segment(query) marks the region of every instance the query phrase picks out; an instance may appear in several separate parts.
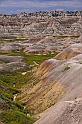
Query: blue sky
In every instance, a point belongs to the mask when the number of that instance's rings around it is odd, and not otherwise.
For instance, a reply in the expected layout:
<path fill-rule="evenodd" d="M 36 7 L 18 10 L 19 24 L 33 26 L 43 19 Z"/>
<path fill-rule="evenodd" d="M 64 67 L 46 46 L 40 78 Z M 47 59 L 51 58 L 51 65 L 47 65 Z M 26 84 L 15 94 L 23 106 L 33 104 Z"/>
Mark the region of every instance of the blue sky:
<path fill-rule="evenodd" d="M 82 10 L 82 0 L 0 0 L 0 13 L 7 13 L 11 14 L 14 13 L 12 14 L 16 13 L 25 12 L 23 11 L 28 12 L 38 11 L 42 10 L 40 11 L 51 10 L 75 10 L 73 11 L 78 10 Z"/>

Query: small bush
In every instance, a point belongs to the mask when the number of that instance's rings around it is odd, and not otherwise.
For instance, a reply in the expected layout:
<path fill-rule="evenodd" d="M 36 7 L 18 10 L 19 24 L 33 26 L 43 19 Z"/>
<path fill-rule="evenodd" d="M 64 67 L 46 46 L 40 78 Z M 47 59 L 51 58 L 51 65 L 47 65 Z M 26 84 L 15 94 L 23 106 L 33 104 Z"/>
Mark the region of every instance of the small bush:
<path fill-rule="evenodd" d="M 70 69 L 69 65 L 68 67 L 67 65 L 64 69 L 64 71 L 66 71 Z"/>

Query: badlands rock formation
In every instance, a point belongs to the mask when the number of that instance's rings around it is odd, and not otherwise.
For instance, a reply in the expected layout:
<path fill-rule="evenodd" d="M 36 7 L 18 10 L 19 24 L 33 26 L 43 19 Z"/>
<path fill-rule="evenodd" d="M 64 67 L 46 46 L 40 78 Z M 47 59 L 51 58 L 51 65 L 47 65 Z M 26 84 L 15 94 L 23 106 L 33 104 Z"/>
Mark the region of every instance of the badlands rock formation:
<path fill-rule="evenodd" d="M 26 64 L 25 63 L 23 57 L 19 56 L 10 56 L 4 55 L 0 55 L 0 73 L 13 72 L 17 70 L 23 69 L 26 68 Z M 13 69 L 13 67 L 14 67 L 14 68 Z"/>
<path fill-rule="evenodd" d="M 82 69 L 82 44 L 74 44 L 67 48 L 53 59 L 47 60 L 41 64 L 37 71 L 36 76 L 39 77 L 40 81 L 40 82 L 35 85 L 34 87 L 29 90 L 24 89 L 23 88 L 22 93 L 19 97 L 18 95 L 18 99 L 28 106 L 29 109 L 36 114 L 39 114 L 39 116 L 41 116 L 40 120 L 34 123 L 37 124 L 47 124 L 45 123 L 52 124 L 70 124 L 81 124 L 82 122 L 82 115 L 81 117 L 82 111 L 81 109 L 82 105 L 82 75 L 81 77 Z M 44 111 L 45 109 L 49 109 L 45 111 Z M 40 114 L 39 113 L 43 112 L 44 113 Z M 53 106 L 50 108 L 48 107 Z"/>
<path fill-rule="evenodd" d="M 40 15 L 27 15 L 29 16 L 21 15 L 10 16 L 8 15 L 0 16 L 0 36 L 2 43 L 0 43 L 0 52 L 19 51 L 23 50 L 25 53 L 42 54 L 46 54 L 50 52 L 52 52 L 52 53 L 56 51 L 59 52 L 70 45 L 70 44 L 79 43 L 81 42 L 80 37 L 82 33 L 82 17 L 80 16 L 64 16 L 66 17 L 60 16 L 56 17 L 50 16 L 47 14 L 42 16 Z"/>
<path fill-rule="evenodd" d="M 63 95 L 57 103 L 53 106 L 41 114 L 41 119 L 36 122 L 35 124 L 46 124 L 44 123 L 53 124 L 81 124 L 82 122 L 82 103 L 82 75 L 81 77 L 82 69 L 82 52 L 81 44 L 75 44 L 68 48 L 64 51 L 60 54 L 62 55 L 57 56 L 58 58 L 59 59 L 60 57 L 60 60 L 55 60 L 56 59 L 46 61 L 40 66 L 40 70 L 41 68 L 43 69 L 42 71 L 39 70 L 38 74 L 42 75 L 42 79 L 46 78 L 46 81 L 50 83 L 54 82 L 52 87 L 51 90 L 52 90 L 54 85 L 57 84 L 61 85 L 63 87 L 63 91 L 64 91 Z M 64 54 L 63 54 L 66 50 L 68 53 L 68 49 L 70 50 L 67 57 L 69 57 L 66 61 L 64 58 Z M 51 62 L 51 65 L 47 67 L 50 68 L 52 68 L 50 72 L 48 68 L 47 70 L 44 65 Z M 58 65 L 56 67 L 55 65 L 54 61 L 56 61 Z M 59 64 L 59 61 L 63 61 L 63 63 L 61 64 Z M 72 53 L 70 57 L 69 56 L 71 51 L 72 49 Z M 54 96 L 57 94 L 54 91 Z M 53 92 L 50 91 L 50 94 L 52 94 Z M 52 98 L 51 95 L 48 97 Z M 59 96 L 61 96 L 61 91 L 60 94 Z M 46 102 L 49 103 L 49 100 Z M 75 54 L 76 51 L 76 56 Z M 69 49 L 70 47 L 71 49 Z M 44 69 L 42 68 L 44 67 Z M 76 57 L 73 57 L 74 56 Z M 51 67 L 52 66 L 54 67 Z M 43 71 L 43 74 L 42 72 Z"/>
<path fill-rule="evenodd" d="M 1 122 L 9 124 L 9 121 L 14 124 L 20 122 L 17 120 L 21 120 L 20 124 L 27 124 L 29 118 L 31 123 L 35 121 L 31 117 L 30 113 L 34 115 L 39 119 L 34 124 L 81 124 L 82 122 L 82 64 L 82 11 L 79 16 L 79 12 L 75 12 L 71 15 L 69 12 L 65 13 L 61 12 L 57 13 L 39 12 L 41 13 L 31 13 L 27 15 L 26 13 L 22 14 L 14 15 L 0 15 L 0 108 L 0 118 Z M 53 56 L 55 56 L 52 59 L 48 59 Z M 41 65 L 38 64 L 44 61 Z M 27 68 L 29 65 L 29 71 Z M 13 112 L 15 116 L 13 118 Z M 56 52 L 58 55 L 56 56 Z"/>
<path fill-rule="evenodd" d="M 52 124 L 81 124 L 82 122 L 82 98 L 78 98 L 78 99 L 71 101 L 66 101 L 60 102 L 56 105 L 52 107 L 46 111 L 45 112 L 42 116 L 42 118 L 38 121 L 35 123 L 33 124 L 47 124 L 45 123 Z"/>
<path fill-rule="evenodd" d="M 82 53 L 82 44 L 80 43 L 76 44 L 74 44 L 68 47 L 64 50 L 62 51 L 64 52 L 62 52 L 55 57 L 56 59 L 63 60 L 67 60 L 77 55 Z"/>

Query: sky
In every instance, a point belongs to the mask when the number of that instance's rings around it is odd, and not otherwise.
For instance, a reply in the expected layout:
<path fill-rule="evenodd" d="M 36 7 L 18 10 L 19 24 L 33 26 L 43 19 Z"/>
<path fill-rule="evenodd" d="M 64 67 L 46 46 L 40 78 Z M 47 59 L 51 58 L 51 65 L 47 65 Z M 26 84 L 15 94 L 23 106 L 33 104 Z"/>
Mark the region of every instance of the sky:
<path fill-rule="evenodd" d="M 82 0 L 0 0 L 0 13 L 9 14 L 13 14 L 23 12 L 28 12 L 43 11 L 58 10 L 63 10 L 65 11 L 70 10 L 74 11 L 78 10 L 82 10 Z"/>

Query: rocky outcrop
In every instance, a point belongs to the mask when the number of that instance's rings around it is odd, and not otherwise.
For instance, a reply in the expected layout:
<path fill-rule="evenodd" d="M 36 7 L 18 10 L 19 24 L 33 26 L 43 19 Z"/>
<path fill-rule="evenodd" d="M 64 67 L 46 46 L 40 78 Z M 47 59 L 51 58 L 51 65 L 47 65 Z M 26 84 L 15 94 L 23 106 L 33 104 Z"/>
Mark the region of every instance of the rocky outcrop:
<path fill-rule="evenodd" d="M 47 67 L 44 67 L 48 64 L 46 63 L 50 63 L 50 60 L 44 62 L 40 67 L 40 70 L 42 67 L 43 71 L 39 70 L 38 75 L 40 74 L 40 75 L 42 79 L 46 78 L 46 82 L 47 81 L 50 83 L 54 82 L 57 83 L 61 84 L 62 87 L 63 85 L 64 91 L 65 91 L 63 95 L 57 103 L 53 106 L 41 114 L 41 119 L 40 119 L 34 124 L 46 124 L 44 123 L 53 124 L 62 124 L 60 123 L 66 124 L 70 124 L 68 123 L 74 124 L 76 123 L 81 124 L 82 122 L 82 118 L 81 114 L 82 112 L 81 108 L 82 96 L 81 97 L 82 91 L 82 78 L 81 74 L 82 68 L 82 54 L 81 49 L 82 51 L 81 44 L 76 45 L 76 44 L 69 47 L 71 48 L 70 50 L 67 57 L 68 58 L 66 61 L 66 58 L 60 56 L 60 54 L 58 55 L 57 56 L 59 60 L 51 60 L 52 66 L 52 67 L 49 72 L 49 68 L 51 67 L 47 66 L 48 69 L 45 68 Z M 57 62 L 62 61 L 63 58 L 63 63 L 57 65 L 59 66 L 55 67 L 55 61 Z M 71 51 L 71 49 L 75 52 L 79 54 L 71 54 L 73 55 L 69 57 L 69 55 Z M 64 54 L 66 50 L 67 52 L 67 48 L 64 52 Z M 62 55 L 63 55 L 63 51 L 61 54 Z M 74 56 L 76 57 L 73 57 Z M 60 95 L 61 97 L 61 94 Z"/>
<path fill-rule="evenodd" d="M 80 98 L 70 101 L 65 101 L 61 102 L 56 105 L 54 106 L 56 107 L 52 107 L 46 111 L 45 112 L 42 116 L 43 116 L 42 119 L 41 119 L 35 123 L 33 124 L 45 124 L 46 123 L 51 124 L 55 124 L 53 123 L 58 124 L 63 124 L 61 123 L 66 124 L 70 124 L 68 123 L 73 124 L 81 124 L 82 122 L 82 115 L 81 117 L 82 113 L 82 98 Z"/>
<path fill-rule="evenodd" d="M 24 69 L 26 68 L 26 65 L 24 61 L 23 57 L 19 56 L 12 56 L 0 55 L 0 73 L 2 73 L 13 72 L 17 70 Z"/>
<path fill-rule="evenodd" d="M 70 46 L 64 50 L 62 51 L 64 52 L 62 52 L 55 57 L 56 59 L 63 60 L 68 60 L 73 57 L 77 55 L 82 53 L 82 44 L 80 43 L 76 43 L 78 44 L 74 44 Z"/>
<path fill-rule="evenodd" d="M 79 112 L 79 108 L 81 107 L 81 102 L 82 100 L 78 98 L 81 98 L 82 90 L 82 75 L 81 77 L 82 69 L 82 51 L 81 44 L 75 45 L 77 44 L 74 44 L 64 50 L 64 52 L 66 51 L 67 53 L 67 49 L 69 49 L 69 53 L 66 55 L 68 59 L 67 59 L 64 57 L 59 56 L 60 54 L 54 59 L 47 60 L 41 64 L 37 71 L 36 75 L 40 80 L 41 81 L 34 86 L 34 87 L 29 90 L 28 89 L 24 91 L 22 88 L 22 92 L 20 96 L 18 96 L 19 101 L 23 102 L 30 110 L 36 114 L 43 112 L 41 115 L 40 113 L 41 119 L 35 123 L 36 124 L 46 124 L 44 123 L 52 124 L 56 123 L 57 124 L 61 124 L 61 122 L 65 124 L 66 123 L 71 123 L 71 124 L 79 122 L 82 118 L 80 115 L 82 113 L 81 109 Z M 62 51 L 60 55 L 64 55 Z M 76 119 L 75 117 L 77 114 L 78 118 Z M 70 58 L 69 55 L 69 54 L 71 54 Z M 48 107 L 53 106 L 50 108 Z M 46 110 L 47 108 L 49 110 Z M 72 50 L 72 55 L 71 53 Z M 44 112 L 45 109 L 46 111 Z"/>
<path fill-rule="evenodd" d="M 19 15 L 11 16 L 5 15 L 7 16 L 0 16 L 0 37 L 1 41 L 0 46 L 0 52 L 8 52 L 15 51 L 17 52 L 22 50 L 26 53 L 39 54 L 46 54 L 55 52 L 59 52 L 61 51 L 72 44 L 76 43 L 80 43 L 82 42 L 81 38 L 82 30 L 82 17 L 80 16 L 60 16 L 56 17 L 50 16 L 48 14 L 43 16 L 40 15 L 36 16 L 37 15 L 32 15 L 24 16 L 26 15 L 21 16 Z"/>

